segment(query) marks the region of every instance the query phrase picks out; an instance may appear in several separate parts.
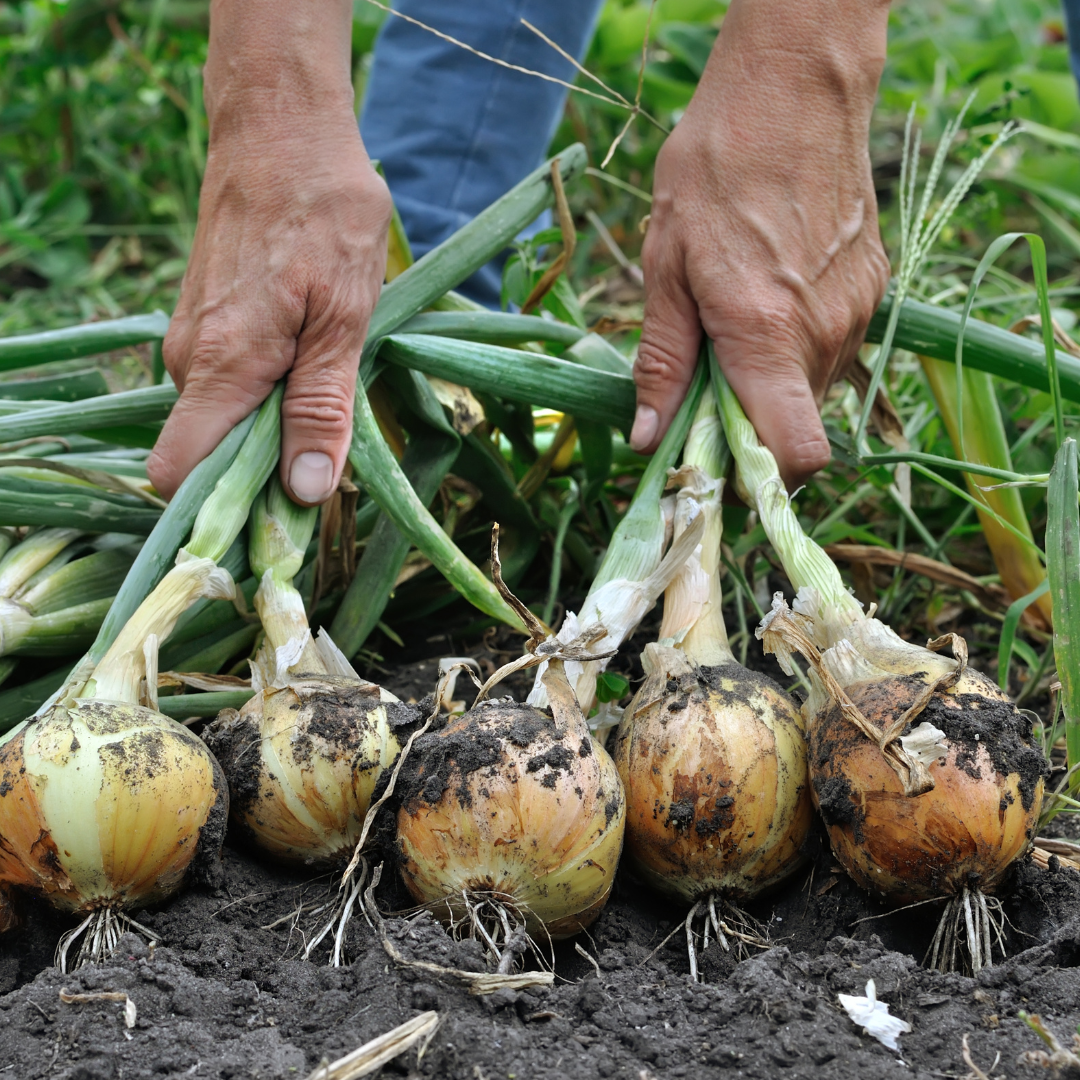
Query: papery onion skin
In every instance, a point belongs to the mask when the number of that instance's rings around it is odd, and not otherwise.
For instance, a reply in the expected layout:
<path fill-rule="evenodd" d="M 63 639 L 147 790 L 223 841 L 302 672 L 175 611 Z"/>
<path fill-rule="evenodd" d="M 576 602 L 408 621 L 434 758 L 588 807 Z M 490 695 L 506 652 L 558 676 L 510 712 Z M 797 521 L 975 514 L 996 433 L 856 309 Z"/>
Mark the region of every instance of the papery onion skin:
<path fill-rule="evenodd" d="M 1002 691 L 984 676 L 968 668 L 955 688 L 937 694 L 914 723 L 929 722 L 947 733 L 948 755 L 928 766 L 934 789 L 916 797 L 906 796 L 898 776 L 877 747 L 847 720 L 839 706 L 828 707 L 812 721 L 810 734 L 810 765 L 815 800 L 827 825 L 834 854 L 857 884 L 900 905 L 955 894 L 965 887 L 992 893 L 1011 865 L 1029 848 L 1039 816 L 1048 764 L 1031 739 L 1031 725 Z M 925 678 L 918 674 L 846 686 L 847 693 L 867 718 L 880 729 L 905 712 L 925 686 Z"/>
<path fill-rule="evenodd" d="M 226 709 L 203 735 L 222 764 L 232 795 L 231 821 L 239 833 L 257 848 L 276 859 L 312 866 L 338 866 L 348 861 L 357 842 L 378 780 L 400 751 L 388 718 L 388 709 L 410 710 L 376 685 L 342 677 L 323 675 L 296 678 L 283 688 L 266 688 L 250 699 L 239 712 Z"/>
<path fill-rule="evenodd" d="M 690 903 L 715 892 L 735 901 L 746 900 L 772 888 L 802 864 L 801 851 L 813 821 L 802 719 L 793 702 L 774 682 L 733 662 L 683 673 L 672 680 L 664 670 L 649 676 L 627 709 L 617 735 L 615 758 L 627 796 L 626 852 L 636 872 L 657 891 Z"/>
<path fill-rule="evenodd" d="M 55 907 L 67 911 L 125 910 L 148 905 L 175 893 L 193 872 L 211 876 L 218 867 L 228 811 L 228 790 L 219 765 L 198 738 L 181 725 L 152 710 L 131 704 L 99 700 L 79 700 L 54 707 L 44 717 L 21 725 L 0 738 L 0 882 L 20 886 L 45 896 Z"/>
<path fill-rule="evenodd" d="M 549 715 L 527 705 L 487 701 L 441 729 L 418 740 L 399 778 L 398 845 L 402 877 L 412 896 L 445 921 L 463 916 L 462 893 L 494 897 L 519 911 L 537 941 L 570 937 L 594 922 L 608 899 L 622 847 L 625 804 L 615 764 L 585 728 L 558 727 Z"/>

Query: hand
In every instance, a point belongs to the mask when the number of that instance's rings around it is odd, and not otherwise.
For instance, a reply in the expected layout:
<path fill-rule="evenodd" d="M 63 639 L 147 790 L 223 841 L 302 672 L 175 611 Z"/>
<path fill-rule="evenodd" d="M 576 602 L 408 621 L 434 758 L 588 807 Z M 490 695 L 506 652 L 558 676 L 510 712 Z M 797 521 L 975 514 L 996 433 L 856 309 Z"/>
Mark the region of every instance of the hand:
<path fill-rule="evenodd" d="M 722 368 L 764 443 L 771 449 L 790 488 L 829 462 L 830 448 L 818 412 L 825 392 L 852 361 L 888 284 L 889 265 L 880 240 L 867 143 L 870 114 L 884 57 L 887 4 L 874 0 L 733 0 L 704 76 L 691 103 L 657 158 L 652 211 L 643 253 L 646 300 L 643 332 L 634 373 L 638 391 L 638 410 L 630 442 L 637 450 L 654 451 L 684 398 L 698 359 L 702 329 L 712 338 Z"/>
<path fill-rule="evenodd" d="M 164 361 L 181 394 L 148 462 L 149 477 L 164 496 L 171 497 L 191 469 L 287 375 L 282 411 L 281 480 L 298 503 L 318 505 L 335 491 L 348 451 L 359 356 L 384 274 L 391 198 L 364 151 L 353 112 L 348 70 L 350 4 L 328 3 L 323 11 L 286 0 L 245 0 L 241 3 L 216 3 L 212 13 L 210 60 L 207 66 L 207 102 L 211 136 L 195 238 L 177 307 L 164 343 Z M 320 18 L 332 9 L 345 11 L 345 27 L 336 38 Z M 221 69 L 215 82 L 215 44 Z"/>

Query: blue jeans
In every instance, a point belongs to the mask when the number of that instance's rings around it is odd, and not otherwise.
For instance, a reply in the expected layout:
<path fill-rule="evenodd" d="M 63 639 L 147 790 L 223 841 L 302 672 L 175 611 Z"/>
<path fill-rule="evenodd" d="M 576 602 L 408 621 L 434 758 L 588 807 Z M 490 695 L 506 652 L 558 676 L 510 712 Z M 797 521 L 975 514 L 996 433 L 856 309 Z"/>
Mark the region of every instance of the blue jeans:
<path fill-rule="evenodd" d="M 1076 79 L 1080 84 L 1080 0 L 1063 0 L 1066 29 L 1069 46 L 1071 68 Z"/>
<path fill-rule="evenodd" d="M 559 85 L 497 66 L 390 14 L 378 37 L 359 126 L 369 155 L 380 160 L 415 256 L 424 255 L 541 164 L 560 119 L 568 91 Z M 522 24 L 526 18 L 573 56 L 584 57 L 604 0 L 397 0 L 396 10 L 509 63 L 573 82 L 573 66 Z M 498 307 L 501 267 L 490 263 L 471 278 L 460 291 L 487 306 Z"/>

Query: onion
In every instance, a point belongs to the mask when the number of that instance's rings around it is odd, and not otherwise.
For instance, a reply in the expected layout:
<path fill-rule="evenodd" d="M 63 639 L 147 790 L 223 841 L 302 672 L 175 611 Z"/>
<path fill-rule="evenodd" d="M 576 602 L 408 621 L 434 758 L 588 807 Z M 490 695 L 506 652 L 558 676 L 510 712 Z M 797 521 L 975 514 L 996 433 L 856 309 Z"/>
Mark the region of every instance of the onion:
<path fill-rule="evenodd" d="M 1001 907 L 986 896 L 1003 883 L 1008 867 L 1029 849 L 1040 810 L 1048 765 L 1020 711 L 989 680 L 968 669 L 964 640 L 952 634 L 921 647 L 905 642 L 877 619 L 866 616 L 824 551 L 803 533 L 771 453 L 761 444 L 729 386 L 714 368 L 726 430 L 738 465 L 741 490 L 759 517 L 798 593 L 792 613 L 779 592 L 756 634 L 790 674 L 792 651 L 802 652 L 812 668 L 812 692 L 802 709 L 810 737 L 813 794 L 829 829 L 834 854 L 856 882 L 896 903 L 942 898 L 948 901 L 929 956 L 931 964 L 944 970 L 956 967 L 964 945 L 972 973 L 992 962 L 994 915 Z M 951 641 L 954 658 L 937 655 Z"/>
<path fill-rule="evenodd" d="M 78 698 L 64 697 L 42 715 L 19 725 L 0 738 L 0 884 L 21 887 L 47 898 L 57 909 L 86 915 L 82 923 L 62 939 L 58 959 L 64 969 L 69 946 L 85 932 L 79 963 L 107 955 L 125 925 L 137 926 L 124 912 L 159 901 L 177 891 L 193 869 L 208 874 L 221 853 L 229 798 L 221 769 L 203 743 L 183 726 L 137 702 L 144 681 L 156 685 L 156 641 L 170 632 L 179 614 L 198 596 L 231 597 L 232 580 L 209 559 L 190 559 L 175 568 L 138 609 L 94 671 Z"/>
<path fill-rule="evenodd" d="M 647 645 L 642 658 L 647 677 L 627 709 L 618 731 L 615 756 L 627 795 L 627 853 L 636 872 L 659 892 L 694 905 L 686 919 L 692 976 L 697 977 L 694 922 L 704 915 L 706 945 L 711 928 L 725 949 L 736 925 L 760 937 L 735 905 L 773 888 L 803 863 L 802 849 L 813 820 L 802 719 L 793 702 L 773 680 L 738 665 L 730 649 L 723 620 L 720 583 L 721 509 L 725 448 L 713 397 L 709 394 L 700 405 L 684 451 L 684 466 L 671 477 L 679 487 L 674 529 L 676 540 L 700 525 L 701 543 L 667 589 L 659 643 Z M 727 921 L 717 915 L 718 901 Z"/>
<path fill-rule="evenodd" d="M 493 946 L 501 958 L 512 957 L 518 929 L 535 938 L 561 939 L 575 934 L 596 920 L 610 893 L 622 845 L 625 808 L 619 777 L 610 756 L 591 735 L 559 661 L 552 658 L 544 677 L 552 714 L 508 700 L 484 702 L 438 731 L 419 737 L 399 776 L 398 843 L 401 875 L 412 896 L 446 922 L 470 926 Z"/>
<path fill-rule="evenodd" d="M 1004 882 L 1009 867 L 1030 848 L 1041 808 L 1048 763 L 1033 739 L 1031 723 L 994 683 L 966 666 L 966 645 L 955 634 L 931 643 L 935 650 L 951 639 L 956 660 L 904 642 L 876 619 L 865 619 L 847 628 L 846 635 L 821 654 L 809 639 L 806 616 L 789 612 L 779 593 L 759 633 L 779 653 L 796 646 L 811 661 L 814 689 L 806 704 L 810 737 L 810 768 L 814 797 L 828 828 L 833 853 L 855 882 L 893 904 L 950 898 L 932 946 L 931 964 L 944 970 L 957 966 L 956 933 L 966 940 L 969 966 L 974 972 L 991 962 L 994 937 L 988 897 Z M 812 612 L 820 601 L 809 590 L 801 592 L 796 606 Z"/>
<path fill-rule="evenodd" d="M 815 693 L 807 703 L 814 712 L 810 738 L 813 794 L 829 829 L 834 852 L 849 874 L 861 885 L 899 904 L 960 893 L 966 888 L 990 892 L 1001 883 L 1009 866 L 1027 850 L 1039 817 L 1048 762 L 1033 741 L 1031 723 L 992 681 L 966 666 L 966 650 L 959 638 L 952 641 L 957 661 L 904 642 L 876 619 L 868 619 L 849 628 L 848 635 L 822 654 Z M 905 752 L 927 769 L 929 789 L 914 797 L 880 745 L 894 731 Z M 875 744 L 851 722 L 847 706 L 836 687 L 882 737 Z M 802 595 L 798 604 L 813 609 L 814 597 Z"/>
<path fill-rule="evenodd" d="M 127 703 L 79 700 L 56 706 L 43 718 L 20 725 L 0 738 L 0 836 L 0 880 L 31 889 L 47 897 L 61 911 L 90 912 L 107 907 L 120 910 L 152 904 L 177 891 L 200 846 L 220 851 L 228 799 L 220 768 L 195 734 L 156 711 Z"/>
<path fill-rule="evenodd" d="M 253 696 L 240 711 L 225 710 L 203 735 L 229 777 L 232 825 L 250 842 L 272 857 L 301 864 L 339 866 L 347 862 L 357 844 L 376 784 L 400 749 L 388 723 L 387 706 L 398 699 L 375 685 L 351 678 L 322 674 L 317 677 L 295 677 L 282 687 L 268 687 Z"/>
<path fill-rule="evenodd" d="M 639 876 L 663 894 L 694 903 L 714 892 L 734 901 L 745 901 L 778 884 L 802 863 L 801 850 L 812 822 L 802 721 L 793 703 L 774 682 L 733 662 L 702 668 L 693 666 L 681 651 L 649 645 L 645 651 L 653 670 L 631 704 L 617 735 L 615 759 L 627 793 L 626 852 Z"/>
<path fill-rule="evenodd" d="M 249 525 L 249 563 L 261 582 L 254 599 L 266 639 L 252 666 L 254 695 L 239 712 L 225 709 L 203 734 L 223 766 L 232 795 L 232 822 L 242 836 L 273 857 L 307 865 L 345 865 L 357 844 L 377 780 L 400 751 L 386 712 L 398 699 L 373 684 L 363 681 L 325 633 L 312 637 L 301 596 L 294 583 L 313 533 L 318 508 L 302 508 L 291 501 L 275 473 L 253 502 Z"/>

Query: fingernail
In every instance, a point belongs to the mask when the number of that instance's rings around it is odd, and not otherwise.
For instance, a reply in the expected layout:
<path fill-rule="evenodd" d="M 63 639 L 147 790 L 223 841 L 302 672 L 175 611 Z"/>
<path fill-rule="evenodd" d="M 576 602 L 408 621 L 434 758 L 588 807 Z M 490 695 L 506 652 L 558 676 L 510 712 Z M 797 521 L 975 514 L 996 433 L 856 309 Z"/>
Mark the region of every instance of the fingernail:
<path fill-rule="evenodd" d="M 314 451 L 299 453 L 293 462 L 289 474 L 289 487 L 297 500 L 311 504 L 322 504 L 333 492 L 333 481 L 334 467 L 331 458 L 325 453 Z"/>
<path fill-rule="evenodd" d="M 630 438 L 631 448 L 636 451 L 642 450 L 649 446 L 654 438 L 658 427 L 659 419 L 657 411 L 650 406 L 638 405 Z"/>

